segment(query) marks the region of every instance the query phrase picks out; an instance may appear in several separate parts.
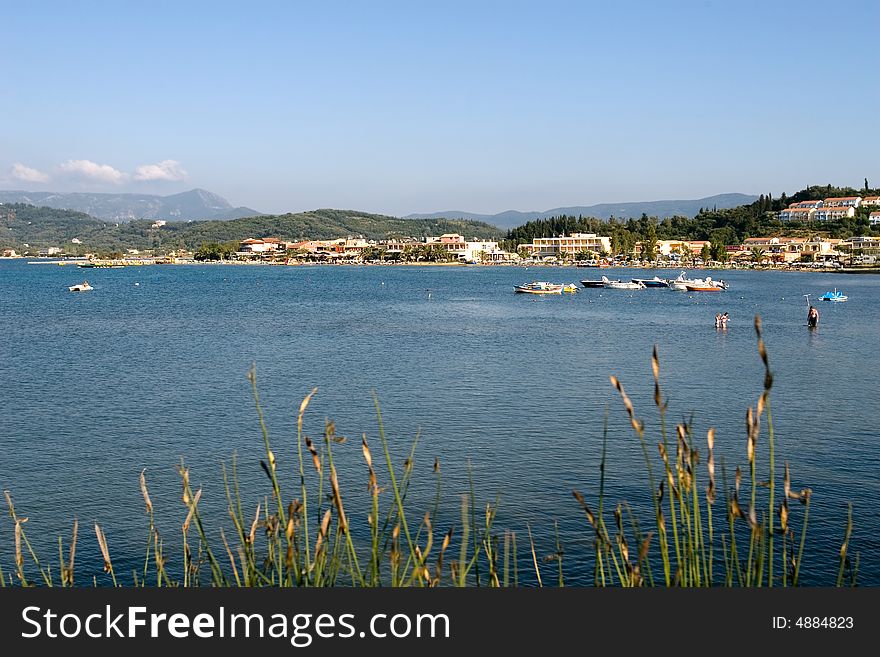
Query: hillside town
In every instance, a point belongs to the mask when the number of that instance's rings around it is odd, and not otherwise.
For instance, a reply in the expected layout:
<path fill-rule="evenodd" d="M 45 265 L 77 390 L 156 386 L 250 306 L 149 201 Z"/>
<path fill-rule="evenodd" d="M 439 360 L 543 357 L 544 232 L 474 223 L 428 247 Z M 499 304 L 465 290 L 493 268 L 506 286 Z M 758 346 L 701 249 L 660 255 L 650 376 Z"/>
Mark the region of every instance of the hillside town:
<path fill-rule="evenodd" d="M 778 213 L 778 218 L 782 221 L 815 221 L 824 222 L 855 217 L 857 207 L 877 207 L 878 210 L 869 212 L 869 220 L 871 227 L 880 224 L 880 196 L 850 196 L 848 197 L 834 197 L 821 200 L 809 200 L 792 203 L 785 209 Z"/>

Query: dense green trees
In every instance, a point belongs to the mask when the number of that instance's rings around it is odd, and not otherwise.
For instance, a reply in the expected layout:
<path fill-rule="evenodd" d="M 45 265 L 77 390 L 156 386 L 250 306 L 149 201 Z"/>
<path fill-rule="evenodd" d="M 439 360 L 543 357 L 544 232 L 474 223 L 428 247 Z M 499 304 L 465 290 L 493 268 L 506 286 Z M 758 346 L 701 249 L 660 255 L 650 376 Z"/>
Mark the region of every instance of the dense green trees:
<path fill-rule="evenodd" d="M 204 243 L 199 249 L 194 252 L 194 259 L 204 261 L 214 261 L 230 259 L 233 253 L 237 252 L 238 246 L 238 241 L 233 241 L 221 244 L 216 242 Z"/>

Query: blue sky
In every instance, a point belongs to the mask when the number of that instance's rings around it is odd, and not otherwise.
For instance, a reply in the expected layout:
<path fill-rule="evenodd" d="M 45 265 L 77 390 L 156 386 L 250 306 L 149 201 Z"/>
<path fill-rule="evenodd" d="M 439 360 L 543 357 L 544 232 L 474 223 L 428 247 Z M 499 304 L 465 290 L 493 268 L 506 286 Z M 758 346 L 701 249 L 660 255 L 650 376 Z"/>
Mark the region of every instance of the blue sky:
<path fill-rule="evenodd" d="M 808 184 L 880 185 L 880 84 L 880 2 L 805 2 L 319 2 L 0 2 L 0 188 L 63 191 L 125 191 L 169 194 L 199 186 L 265 213 L 332 207 L 400 214 L 456 209 L 487 213 L 607 202 L 701 197 L 723 192 L 793 192 Z"/>

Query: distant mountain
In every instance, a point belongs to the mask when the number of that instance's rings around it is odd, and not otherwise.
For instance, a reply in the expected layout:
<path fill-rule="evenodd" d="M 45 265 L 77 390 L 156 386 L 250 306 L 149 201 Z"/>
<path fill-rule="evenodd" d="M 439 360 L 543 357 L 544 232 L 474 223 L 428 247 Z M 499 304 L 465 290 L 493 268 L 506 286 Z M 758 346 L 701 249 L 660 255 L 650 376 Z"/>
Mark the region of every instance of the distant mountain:
<path fill-rule="evenodd" d="M 622 203 L 610 203 L 587 206 L 562 207 L 540 212 L 525 212 L 510 210 L 493 215 L 472 213 L 459 211 L 450 211 L 425 214 L 409 214 L 406 219 L 435 219 L 440 218 L 473 220 L 486 222 L 505 229 L 516 227 L 529 221 L 563 215 L 583 216 L 607 219 L 613 216 L 617 218 L 638 218 L 643 214 L 664 218 L 678 215 L 693 218 L 701 208 L 714 209 L 723 209 L 736 207 L 754 202 L 758 196 L 735 193 L 730 193 L 692 200 L 668 200 Z"/>
<path fill-rule="evenodd" d="M 206 219 L 218 219 L 225 220 L 262 214 L 248 207 L 233 208 L 223 197 L 202 189 L 194 189 L 186 192 L 165 196 L 142 194 L 28 192 L 24 191 L 0 191 L 0 203 L 24 203 L 37 206 L 71 210 L 84 213 L 103 220 L 124 223 L 140 219 L 175 221 Z"/>

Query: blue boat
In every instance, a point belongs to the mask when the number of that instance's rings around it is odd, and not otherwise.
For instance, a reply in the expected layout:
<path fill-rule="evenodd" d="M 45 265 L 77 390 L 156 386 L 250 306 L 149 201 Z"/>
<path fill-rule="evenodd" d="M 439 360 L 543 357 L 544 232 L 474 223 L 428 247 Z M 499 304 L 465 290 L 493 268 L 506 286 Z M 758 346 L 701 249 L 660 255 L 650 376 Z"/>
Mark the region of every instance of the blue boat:
<path fill-rule="evenodd" d="M 819 297 L 820 300 L 826 301 L 839 302 L 844 302 L 849 298 L 841 292 L 839 292 L 836 287 L 833 292 L 827 292 Z"/>

